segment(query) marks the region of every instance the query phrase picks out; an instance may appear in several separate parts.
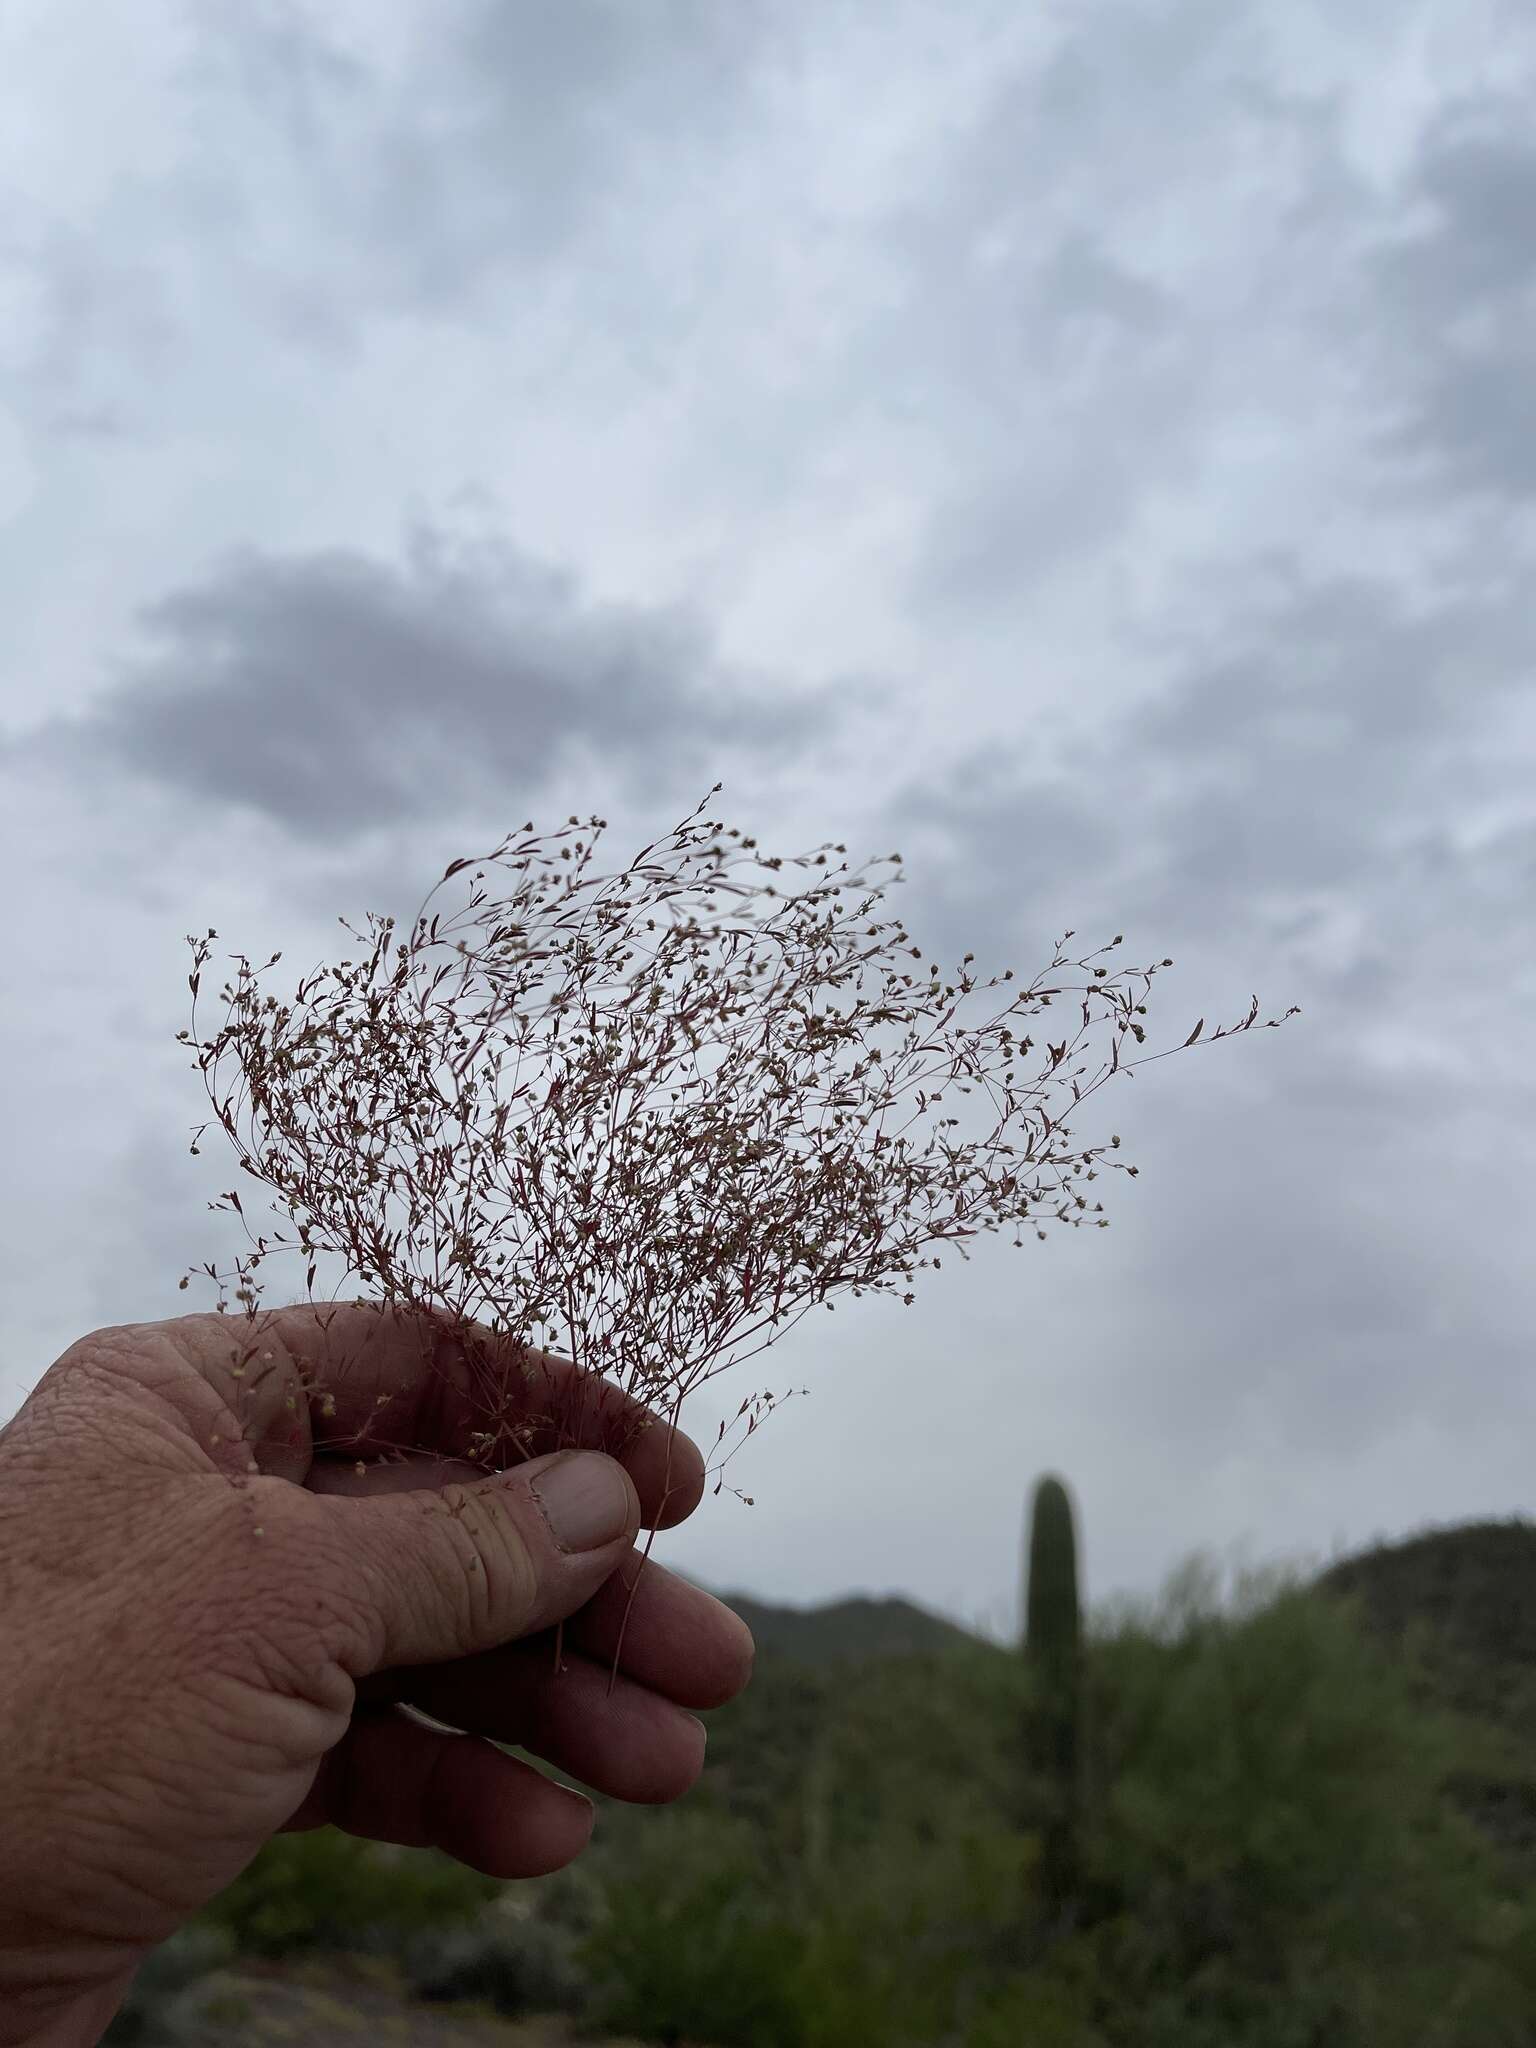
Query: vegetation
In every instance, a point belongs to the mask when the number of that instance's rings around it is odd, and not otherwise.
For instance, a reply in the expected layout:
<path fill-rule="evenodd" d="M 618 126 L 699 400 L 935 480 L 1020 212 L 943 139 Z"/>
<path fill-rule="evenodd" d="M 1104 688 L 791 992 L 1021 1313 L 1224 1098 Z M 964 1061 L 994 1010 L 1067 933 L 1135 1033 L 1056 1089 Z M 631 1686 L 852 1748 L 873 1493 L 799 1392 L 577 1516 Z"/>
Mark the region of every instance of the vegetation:
<path fill-rule="evenodd" d="M 1327 1570 L 1318 1589 L 1339 1602 L 1405 1667 L 1414 1700 L 1455 1710 L 1486 1731 L 1478 1745 L 1469 1744 L 1447 1783 L 1448 1795 L 1500 1849 L 1513 1876 L 1536 1881 L 1536 1524 L 1514 1518 L 1425 1532 L 1403 1543 L 1376 1546 Z"/>
<path fill-rule="evenodd" d="M 1081 1639 L 1083 1767 L 1075 1918 L 1058 1924 L 1042 1827 L 1022 1799 L 1018 1731 L 1038 1701 L 1027 1657 L 935 1627 L 932 1647 L 850 1655 L 840 1632 L 784 1610 L 748 1693 L 711 1717 L 710 1761 L 700 1788 L 673 1810 L 602 1805 L 594 1848 L 573 1870 L 484 1899 L 483 1881 L 417 1852 L 386 1852 L 328 1831 L 279 1839 L 205 1918 L 217 1941 L 391 1950 L 420 1995 L 479 1998 L 503 2012 L 557 2008 L 642 2039 L 723 2048 L 823 2048 L 875 2040 L 899 2048 L 1334 2048 L 1536 2048 L 1536 1871 L 1462 1795 L 1467 1780 L 1519 1782 L 1521 1702 L 1499 1616 L 1530 1604 L 1536 1530 L 1488 1524 L 1369 1554 L 1309 1585 L 1281 1573 L 1251 1577 L 1228 1599 L 1198 1563 L 1169 1583 L 1160 1602 L 1087 1621 Z M 1409 1627 L 1412 1587 L 1432 1610 Z M 865 1625 L 880 1603 L 854 1603 Z"/>
<path fill-rule="evenodd" d="M 404 937 L 376 913 L 354 937 L 361 956 L 308 974 L 281 1003 L 244 954 L 220 992 L 223 1021 L 199 1036 L 198 1003 L 216 932 L 190 936 L 192 1028 L 180 1032 L 244 1174 L 271 1194 L 281 1228 L 251 1238 L 229 1276 L 205 1263 L 225 1311 L 227 1279 L 253 1325 L 269 1257 L 298 1255 L 311 1299 L 322 1258 L 383 1310 L 425 1311 L 462 1344 L 474 1375 L 474 1455 L 494 1470 L 526 1457 L 534 1433 L 565 1443 L 566 1403 L 538 1390 L 550 1346 L 563 1345 L 588 1392 L 601 1384 L 613 1452 L 641 1421 L 634 1400 L 674 1421 L 691 1392 L 777 1343 L 804 1315 L 850 1292 L 914 1300 L 921 1273 L 983 1232 L 1046 1238 L 1042 1220 L 1108 1222 L 1072 1184 L 1121 1141 L 1080 1152 L 1037 1100 L 1046 1082 L 1070 1083 L 1073 1103 L 1168 1052 L 1122 1063 L 1157 966 L 1068 982 L 1015 984 L 1012 967 L 983 977 L 970 954 L 944 971 L 883 908 L 887 889 L 901 880 L 899 853 L 855 873 L 834 843 L 788 860 L 702 814 L 704 806 L 610 875 L 592 872 L 604 819 L 534 836 L 531 821 L 483 857 L 452 861 Z M 1109 1058 L 1085 1090 L 1070 1062 L 1099 1000 L 1119 1020 Z M 1035 1014 L 1076 993 L 1082 1027 L 1050 1043 L 1037 1080 L 1025 1076 Z M 383 1414 L 368 1432 L 314 1445 L 356 1456 L 395 1449 Z M 735 1423 L 749 1435 L 782 1396 L 767 1389 L 744 1396 Z M 428 913 L 439 890 L 470 870 L 464 909 Z M 242 1376 L 261 1350 L 253 1327 L 236 1367 Z M 1259 1015 L 1256 995 L 1245 1019 L 1204 1042 L 1250 1030 Z M 238 1188 L 209 1205 L 245 1217 Z M 328 1389 L 307 1388 L 321 1422 Z"/>
<path fill-rule="evenodd" d="M 244 1175 L 272 1194 L 280 1228 L 256 1235 L 234 1188 L 209 1206 L 240 1216 L 251 1244 L 227 1275 L 204 1264 L 224 1312 L 230 1278 L 247 1327 L 232 1331 L 231 1376 L 244 1403 L 262 1378 L 261 1271 L 269 1256 L 298 1255 L 312 1300 L 322 1259 L 380 1309 L 417 1311 L 425 1343 L 469 1367 L 470 1456 L 493 1471 L 566 1443 L 596 1388 L 600 1446 L 619 1454 L 656 1416 L 675 1423 L 693 1390 L 774 1345 L 806 1313 L 872 1292 L 912 1304 L 922 1273 L 981 1234 L 1109 1222 L 1074 1184 L 1121 1141 L 1082 1152 L 1037 1100 L 1047 1082 L 1069 1083 L 1074 1106 L 1113 1076 L 1169 1054 L 1121 1062 L 1157 967 L 1056 983 L 1060 943 L 1042 985 L 928 958 L 884 904 L 900 854 L 855 873 L 833 843 L 787 861 L 702 813 L 710 800 L 614 874 L 593 873 L 602 818 L 534 836 L 531 820 L 484 856 L 451 861 L 404 936 L 373 914 L 352 958 L 312 972 L 281 1002 L 242 953 L 222 989 L 219 1027 L 200 1036 L 198 1002 L 217 931 L 190 937 L 192 1024 L 180 1033 Z M 442 1982 L 495 1981 L 498 1997 L 535 1999 L 580 1958 L 594 2015 L 666 2038 L 689 2030 L 719 2043 L 952 2038 L 1025 1995 L 1002 1981 L 1037 1950 L 1031 1915 L 1062 1937 L 1066 1895 L 1091 1906 L 1079 1795 L 1081 1663 L 1073 1572 L 1050 1501 L 1042 1508 L 1040 1625 L 1027 1662 L 909 1628 L 900 1656 L 849 1655 L 853 1610 L 830 1625 L 843 1650 L 835 1677 L 785 1657 L 726 1715 L 705 1787 L 680 1814 L 607 1813 L 584 1915 L 543 1946 L 531 1933 L 481 1970 L 462 1941 L 421 1968 Z M 307 1941 L 385 1945 L 479 1906 L 482 1895 L 447 1869 L 324 1834 L 275 1843 L 208 1915 L 246 1949 L 277 1956 Z M 391 1440 L 387 1394 L 362 1429 L 337 1424 L 335 1395 L 307 1368 L 286 1398 L 303 1457 L 366 1461 L 414 1448 Z M 1098 999 L 1118 1021 L 1109 1057 L 1085 1089 L 1072 1062 Z M 1036 1012 L 1080 996 L 1081 1029 L 1046 1042 L 1038 1078 L 1025 1074 Z M 712 1449 L 718 1474 L 738 1433 L 752 1434 L 782 1394 L 749 1392 Z M 1019 1726 L 1035 1730 L 1040 1827 L 1021 1825 Z M 440 889 L 468 870 L 469 902 L 456 914 L 430 908 Z M 527 1892 L 545 1922 L 560 1891 Z M 1253 1028 L 1258 996 L 1243 1019 L 1204 1043 Z"/>
<path fill-rule="evenodd" d="M 418 1931 L 459 1926 L 502 1889 L 498 1883 L 435 1851 L 413 1851 L 356 1840 L 331 1827 L 276 1837 L 259 1858 L 220 1896 L 205 1918 L 229 1934 L 242 1954 L 271 1959 L 318 1947 L 341 1950 L 392 1947 Z"/>

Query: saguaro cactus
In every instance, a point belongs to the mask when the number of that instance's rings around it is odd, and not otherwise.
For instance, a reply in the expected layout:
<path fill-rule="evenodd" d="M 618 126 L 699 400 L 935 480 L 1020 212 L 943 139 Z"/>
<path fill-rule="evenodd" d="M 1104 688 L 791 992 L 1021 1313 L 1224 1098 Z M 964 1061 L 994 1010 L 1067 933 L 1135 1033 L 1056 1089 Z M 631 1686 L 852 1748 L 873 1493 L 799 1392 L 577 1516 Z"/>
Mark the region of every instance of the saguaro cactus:
<path fill-rule="evenodd" d="M 1023 1653 L 1030 1680 L 1026 1716 L 1026 1757 L 1042 1833 L 1040 1883 L 1049 1923 L 1058 1929 L 1071 1921 L 1079 1886 L 1082 1791 L 1083 1671 L 1075 1528 L 1071 1501 L 1062 1480 L 1047 1474 L 1036 1483 L 1029 1532 Z"/>

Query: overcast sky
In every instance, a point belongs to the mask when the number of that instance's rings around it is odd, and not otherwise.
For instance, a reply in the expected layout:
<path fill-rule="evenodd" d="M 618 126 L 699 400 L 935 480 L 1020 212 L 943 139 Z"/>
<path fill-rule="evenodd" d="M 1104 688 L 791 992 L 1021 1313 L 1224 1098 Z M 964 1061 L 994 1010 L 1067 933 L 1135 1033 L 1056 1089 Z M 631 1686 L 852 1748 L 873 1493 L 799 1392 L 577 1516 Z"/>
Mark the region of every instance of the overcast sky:
<path fill-rule="evenodd" d="M 207 1106 L 184 1050 L 188 931 L 303 968 L 339 957 L 337 916 L 413 906 L 445 865 L 521 823 L 602 811 L 621 858 L 723 781 L 720 813 L 786 854 L 828 838 L 907 858 L 906 910 L 927 950 L 1037 975 L 1068 927 L 1077 956 L 1125 934 L 1114 964 L 1157 962 L 1144 1051 L 1299 1004 L 1302 1015 L 1114 1078 L 1069 1121 L 1084 1147 L 1117 1133 L 1139 1176 L 1099 1176 L 1109 1227 L 997 1242 L 931 1281 L 914 1308 L 852 1301 L 786 1339 L 767 1378 L 806 1386 L 731 1470 L 757 1505 L 714 1499 L 657 1553 L 712 1584 L 795 1601 L 897 1590 L 977 1624 L 1013 1626 L 1026 1495 L 1040 1471 L 1062 1472 L 1079 1504 L 1088 1599 L 1151 1593 L 1196 1548 L 1239 1560 L 1311 1559 L 1434 1523 L 1533 1512 L 1536 1072 L 1536 581 L 1536 28 L 1525 0 L 1086 0 L 1051 8 L 970 0 L 149 0 L 10 0 L 0 13 L 0 832 L 9 880 L 1 1002 L 0 1415 L 87 1329 L 186 1311 L 179 1274 L 233 1243 L 206 1205 L 237 1173 L 227 1147 L 186 1148 Z"/>

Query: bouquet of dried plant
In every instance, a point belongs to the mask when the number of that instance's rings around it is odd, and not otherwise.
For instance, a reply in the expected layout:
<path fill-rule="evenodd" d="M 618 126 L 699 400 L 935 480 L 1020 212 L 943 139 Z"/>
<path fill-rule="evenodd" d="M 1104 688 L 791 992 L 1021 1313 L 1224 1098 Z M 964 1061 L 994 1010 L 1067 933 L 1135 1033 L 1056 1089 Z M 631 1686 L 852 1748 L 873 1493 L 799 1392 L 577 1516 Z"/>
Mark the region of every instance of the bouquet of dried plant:
<path fill-rule="evenodd" d="M 901 855 L 851 871 L 840 843 L 786 860 L 702 815 L 719 785 L 687 819 L 616 873 L 593 872 L 602 818 L 534 836 L 531 822 L 480 859 L 452 861 L 402 939 L 390 918 L 370 915 L 356 956 L 304 977 L 290 1003 L 275 999 L 241 953 L 214 1036 L 198 1038 L 196 1006 L 215 931 L 191 938 L 192 1031 L 182 1031 L 244 1172 L 272 1191 L 284 1229 L 257 1236 L 229 1273 L 198 1267 L 256 1323 L 266 1258 L 301 1254 L 312 1300 L 319 1255 L 337 1255 L 378 1305 L 426 1311 L 455 1334 L 470 1360 L 478 1459 L 491 1471 L 560 1442 L 537 1403 L 538 1374 L 559 1351 L 623 1433 L 639 1402 L 674 1423 L 692 1392 L 775 1344 L 805 1315 L 844 1294 L 887 1293 L 910 1305 L 920 1274 L 982 1232 L 1046 1235 L 1042 1221 L 1109 1223 L 1072 1184 L 1121 1141 L 1075 1154 L 1021 1072 L 1035 1042 L 1022 1027 L 1056 998 L 1082 993 L 1079 1033 L 1045 1042 L 1042 1081 L 1065 1069 L 1099 998 L 1119 1020 L 1108 1065 L 1086 1088 L 1068 1071 L 1074 1105 L 1119 1070 L 1126 1031 L 1143 1044 L 1145 1005 L 1099 965 L 1085 984 L 1015 987 L 1011 968 L 982 979 L 970 954 L 946 973 L 883 908 Z M 749 1392 L 714 1443 L 715 1492 L 729 1456 L 784 1394 Z M 439 890 L 467 872 L 470 900 L 456 915 L 431 910 Z M 245 1214 L 236 1189 L 208 1206 Z M 389 1451 L 384 1417 L 370 1447 Z M 331 1404 L 313 1387 L 317 1423 Z"/>

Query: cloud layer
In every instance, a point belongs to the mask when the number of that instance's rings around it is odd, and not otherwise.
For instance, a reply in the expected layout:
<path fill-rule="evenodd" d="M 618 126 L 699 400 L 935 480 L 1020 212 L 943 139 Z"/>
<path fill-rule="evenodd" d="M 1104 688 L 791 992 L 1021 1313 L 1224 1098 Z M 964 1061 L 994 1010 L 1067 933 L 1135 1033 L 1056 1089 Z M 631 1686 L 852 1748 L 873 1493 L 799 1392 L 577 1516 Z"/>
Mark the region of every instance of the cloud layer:
<path fill-rule="evenodd" d="M 1197 1017 L 1302 1016 L 1107 1083 L 1072 1123 L 1089 1145 L 1119 1130 L 1140 1176 L 1099 1182 L 1112 1228 L 981 1250 L 903 1313 L 852 1303 L 774 1356 L 774 1379 L 811 1386 L 754 1445 L 753 1510 L 715 1501 L 668 1553 L 699 1576 L 786 1598 L 899 1587 L 969 1618 L 1011 1623 L 1023 1505 L 1038 1470 L 1064 1470 L 1083 1509 L 1091 1595 L 1152 1588 L 1195 1545 L 1294 1555 L 1459 1516 L 1528 1510 L 1530 1023 L 1536 984 L 1530 353 L 1536 332 L 1536 159 L 1527 136 L 1536 34 L 1520 7 L 1105 1 L 1038 18 L 996 0 L 724 10 L 695 0 L 514 10 L 479 0 L 136 10 L 133 30 L 59 0 L 8 15 L 0 60 L 22 91 L 0 183 L 1 825 L 12 883 L 4 1113 L 25 1169 L 2 1199 L 20 1287 L 4 1311 L 4 1406 L 90 1323 L 177 1313 L 176 1276 L 218 1240 L 200 1205 L 228 1170 L 184 1150 L 200 1104 L 178 1048 L 185 932 L 213 927 L 252 957 L 327 958 L 338 913 L 410 908 L 444 864 L 519 822 L 599 809 L 626 852 L 724 780 L 726 815 L 786 853 L 828 837 L 908 856 L 906 912 L 925 947 L 1039 971 L 1069 926 L 1072 958 L 1124 933 L 1117 961 L 1175 960 L 1148 996 L 1148 1051 L 1180 1046 Z"/>
<path fill-rule="evenodd" d="M 604 772 L 674 790 L 698 782 L 721 749 L 746 748 L 779 754 L 817 721 L 813 703 L 779 703 L 736 686 L 712 654 L 706 627 L 684 607 L 583 604 L 570 576 L 504 547 L 461 548 L 449 534 L 419 530 L 402 568 L 340 548 L 293 559 L 250 550 L 145 607 L 141 620 L 149 651 L 124 664 L 127 674 L 78 717 L 44 722 L 17 751 L 23 758 L 144 779 L 184 803 L 244 806 L 297 840 L 332 841 L 454 810 L 470 792 L 538 788 L 572 759 L 600 758 Z"/>

